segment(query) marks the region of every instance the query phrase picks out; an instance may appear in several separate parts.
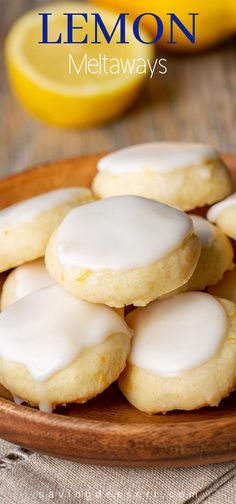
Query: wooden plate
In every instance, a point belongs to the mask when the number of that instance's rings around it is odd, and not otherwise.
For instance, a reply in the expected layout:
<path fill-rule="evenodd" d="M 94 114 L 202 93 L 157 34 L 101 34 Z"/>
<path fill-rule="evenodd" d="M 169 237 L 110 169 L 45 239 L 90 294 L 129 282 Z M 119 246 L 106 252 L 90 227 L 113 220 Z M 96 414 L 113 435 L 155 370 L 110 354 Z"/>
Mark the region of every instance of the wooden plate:
<path fill-rule="evenodd" d="M 213 463 L 236 459 L 236 392 L 224 400 L 218 408 L 206 408 L 192 412 L 175 412 L 164 415 L 150 416 L 140 412 L 131 406 L 120 393 L 115 384 L 99 396 L 83 405 L 73 405 L 58 408 L 54 414 L 46 414 L 24 405 L 17 405 L 6 399 L 0 399 L 0 436 L 7 440 L 33 450 L 56 456 L 87 463 L 114 466 L 151 467 L 160 466 L 165 467 Z M 0 181 L 0 203 L 2 207 L 51 189 L 70 185 L 84 185 L 89 186 L 96 171 L 96 162 L 100 156 L 90 156 L 46 164 Z M 233 172 L 236 184 L 236 156 L 224 156 Z"/>

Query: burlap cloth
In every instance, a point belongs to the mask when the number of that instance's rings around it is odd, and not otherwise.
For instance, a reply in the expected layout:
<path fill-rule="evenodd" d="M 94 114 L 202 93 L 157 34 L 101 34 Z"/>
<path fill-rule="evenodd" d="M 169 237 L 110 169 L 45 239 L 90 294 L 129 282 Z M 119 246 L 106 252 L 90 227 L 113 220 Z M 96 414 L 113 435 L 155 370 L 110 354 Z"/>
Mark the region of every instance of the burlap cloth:
<path fill-rule="evenodd" d="M 125 503 L 186 504 L 198 504 L 202 503 L 215 504 L 236 504 L 236 462 L 207 466 L 202 466 L 191 468 L 169 469 L 120 469 L 90 466 L 56 459 L 34 453 L 0 440 L 0 504 L 30 504 L 54 502 L 60 504 L 69 503 L 108 503 L 121 504 Z"/>

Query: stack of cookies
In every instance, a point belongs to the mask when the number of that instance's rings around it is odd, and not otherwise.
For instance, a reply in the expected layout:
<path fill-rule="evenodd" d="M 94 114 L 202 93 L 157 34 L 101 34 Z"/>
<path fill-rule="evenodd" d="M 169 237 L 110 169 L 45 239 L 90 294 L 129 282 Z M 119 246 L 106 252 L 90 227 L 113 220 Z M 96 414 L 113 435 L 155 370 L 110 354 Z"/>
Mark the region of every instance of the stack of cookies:
<path fill-rule="evenodd" d="M 236 387 L 236 282 L 232 239 L 236 239 L 236 200 L 229 171 L 213 148 L 205 145 L 160 142 L 135 146 L 112 153 L 99 161 L 97 174 L 90 190 L 82 187 L 56 190 L 19 203 L 0 212 L 0 271 L 11 270 L 2 288 L 0 323 L 0 384 L 11 393 L 16 402 L 26 402 L 45 411 L 52 411 L 57 405 L 72 402 L 84 402 L 97 395 L 117 379 L 121 390 L 131 404 L 148 413 L 164 412 L 176 409 L 192 410 L 207 405 L 215 406 Z M 212 205 L 205 218 L 199 215 L 199 208 Z"/>

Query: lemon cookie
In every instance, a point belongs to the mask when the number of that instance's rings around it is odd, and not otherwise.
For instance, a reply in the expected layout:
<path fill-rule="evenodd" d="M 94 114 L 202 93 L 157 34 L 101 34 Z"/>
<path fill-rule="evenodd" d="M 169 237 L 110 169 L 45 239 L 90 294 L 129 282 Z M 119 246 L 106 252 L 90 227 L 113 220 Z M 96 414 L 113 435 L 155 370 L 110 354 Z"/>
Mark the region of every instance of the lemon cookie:
<path fill-rule="evenodd" d="M 106 306 L 87 303 L 74 297 L 57 284 L 35 292 L 23 298 L 10 306 L 0 314 L 0 382 L 18 401 L 25 401 L 33 405 L 39 406 L 42 411 L 51 411 L 56 405 L 71 402 L 83 403 L 101 392 L 118 378 L 125 365 L 130 346 L 131 332 L 123 319 L 113 310 Z"/>
<path fill-rule="evenodd" d="M 212 286 L 208 288 L 208 292 L 213 295 L 230 300 L 236 304 L 236 269 L 233 270 L 226 273 L 221 281 L 216 285 Z"/>
<path fill-rule="evenodd" d="M 136 196 L 120 196 L 97 201 L 73 210 L 69 213 L 52 236 L 46 251 L 46 265 L 51 276 L 73 294 L 78 297 L 91 302 L 102 303 L 115 307 L 120 307 L 131 304 L 138 305 L 145 305 L 158 296 L 170 291 L 186 282 L 192 274 L 196 266 L 200 252 L 200 246 L 199 241 L 193 232 L 192 220 L 183 212 L 154 201 Z"/>
<path fill-rule="evenodd" d="M 25 296 L 38 289 L 43 288 L 55 283 L 46 270 L 45 263 L 43 259 L 38 259 L 24 264 L 11 271 L 3 285 L 1 299 L 1 310 L 5 309 L 9 305 L 15 302 Z"/>
<path fill-rule="evenodd" d="M 25 262 L 33 260 L 44 255 L 47 243 L 51 234 L 71 208 L 87 202 L 93 200 L 90 189 L 79 187 L 71 187 L 48 192 L 8 207 L 0 211 L 0 240 L 1 244 L 0 255 L 0 272 L 8 270 Z"/>
<path fill-rule="evenodd" d="M 201 245 L 201 252 L 196 269 L 195 269 L 193 274 L 186 284 L 177 289 L 173 292 L 168 294 L 168 296 L 187 291 L 194 290 L 203 290 L 208 286 L 216 284 L 223 276 L 226 271 L 233 268 L 234 251 L 230 241 L 218 227 L 210 223 L 205 219 L 197 215 L 189 214 L 193 222 L 194 230 L 200 241 Z"/>
<path fill-rule="evenodd" d="M 236 380 L 236 306 L 231 302 L 213 297 L 206 293 L 198 292 L 187 292 L 166 300 L 157 301 L 144 308 L 135 309 L 127 318 L 127 323 L 134 331 L 132 346 L 127 365 L 119 380 L 119 386 L 126 398 L 137 408 L 151 414 L 179 409 L 186 410 L 193 410 L 207 405 L 215 406 L 235 388 Z"/>
<path fill-rule="evenodd" d="M 2 287 L 1 302 L 1 310 L 25 296 L 35 291 L 48 286 L 54 284 L 55 282 L 46 270 L 44 259 L 36 259 L 36 260 L 26 263 L 16 268 L 6 277 Z M 124 308 L 114 308 L 117 313 L 124 319 Z"/>
<path fill-rule="evenodd" d="M 228 170 L 215 149 L 207 145 L 187 143 L 156 142 L 136 145 L 117 151 L 102 158 L 98 164 L 98 173 L 95 178 L 92 185 L 94 193 L 101 198 L 123 194 L 134 194 L 157 200 L 164 203 L 186 210 L 191 210 L 197 207 L 211 204 L 227 196 L 232 190 L 232 181 Z"/>
<path fill-rule="evenodd" d="M 217 224 L 227 236 L 236 240 L 236 192 L 230 196 L 222 201 L 216 204 L 210 208 L 207 214 L 207 218 L 212 222 Z"/>

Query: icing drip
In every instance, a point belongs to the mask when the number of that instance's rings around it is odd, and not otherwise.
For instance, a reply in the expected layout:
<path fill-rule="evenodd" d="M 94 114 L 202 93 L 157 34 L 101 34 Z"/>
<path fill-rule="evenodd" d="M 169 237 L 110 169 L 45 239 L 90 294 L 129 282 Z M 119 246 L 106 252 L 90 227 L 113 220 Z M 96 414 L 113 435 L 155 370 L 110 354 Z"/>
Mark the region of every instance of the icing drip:
<path fill-rule="evenodd" d="M 42 412 L 47 413 L 51 413 L 53 412 L 53 408 L 51 404 L 46 402 L 40 402 L 39 405 L 39 410 Z"/>
<path fill-rule="evenodd" d="M 23 403 L 25 401 L 16 395 L 14 395 L 12 396 L 15 403 L 19 405 Z"/>

